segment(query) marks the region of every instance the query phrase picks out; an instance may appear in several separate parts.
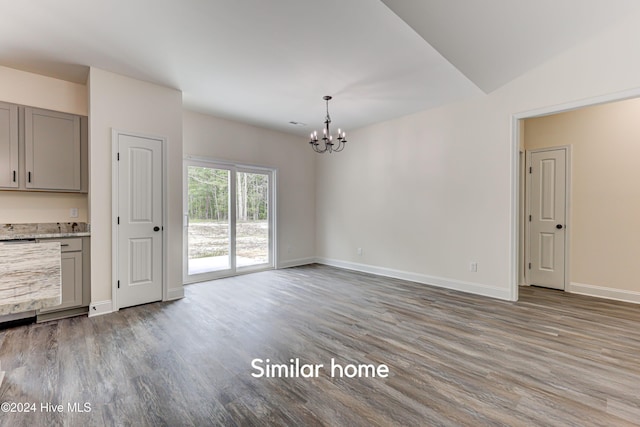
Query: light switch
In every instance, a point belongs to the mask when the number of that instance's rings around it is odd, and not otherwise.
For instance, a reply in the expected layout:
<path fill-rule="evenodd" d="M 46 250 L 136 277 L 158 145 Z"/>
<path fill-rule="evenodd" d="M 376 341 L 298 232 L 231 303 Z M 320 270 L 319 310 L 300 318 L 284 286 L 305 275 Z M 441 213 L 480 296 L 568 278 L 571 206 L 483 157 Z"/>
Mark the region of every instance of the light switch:
<path fill-rule="evenodd" d="M 78 218 L 78 208 L 71 208 L 70 211 L 70 217 L 73 218 Z"/>

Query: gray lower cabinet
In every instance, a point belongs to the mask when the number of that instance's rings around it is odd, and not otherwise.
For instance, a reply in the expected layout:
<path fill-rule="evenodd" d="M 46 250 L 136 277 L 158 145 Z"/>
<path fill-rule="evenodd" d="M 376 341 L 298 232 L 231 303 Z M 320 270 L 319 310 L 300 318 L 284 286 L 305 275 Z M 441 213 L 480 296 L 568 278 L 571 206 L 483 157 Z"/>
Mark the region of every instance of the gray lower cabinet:
<path fill-rule="evenodd" d="M 61 249 L 61 304 L 56 306 L 38 310 L 37 313 L 37 321 L 39 322 L 63 318 L 88 313 L 90 287 L 88 270 L 89 266 L 89 238 L 63 238 L 61 239 L 42 239 L 38 241 L 60 241 Z"/>

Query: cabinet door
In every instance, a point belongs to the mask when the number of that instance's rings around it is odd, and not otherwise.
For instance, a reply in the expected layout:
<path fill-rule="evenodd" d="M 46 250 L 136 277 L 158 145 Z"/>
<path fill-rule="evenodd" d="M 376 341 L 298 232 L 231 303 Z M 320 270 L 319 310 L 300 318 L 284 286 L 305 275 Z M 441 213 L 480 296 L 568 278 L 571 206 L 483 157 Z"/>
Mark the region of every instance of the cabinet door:
<path fill-rule="evenodd" d="M 0 103 L 0 187 L 5 188 L 18 188 L 18 107 L 12 104 Z"/>
<path fill-rule="evenodd" d="M 25 128 L 26 188 L 48 190 L 58 190 L 81 191 L 81 159 L 80 136 L 80 118 L 74 115 L 33 108 L 25 108 Z"/>
<path fill-rule="evenodd" d="M 82 305 L 82 252 L 63 252 L 61 255 L 61 271 L 62 301 L 60 305 L 55 306 L 40 310 L 41 313 L 79 306 Z"/>

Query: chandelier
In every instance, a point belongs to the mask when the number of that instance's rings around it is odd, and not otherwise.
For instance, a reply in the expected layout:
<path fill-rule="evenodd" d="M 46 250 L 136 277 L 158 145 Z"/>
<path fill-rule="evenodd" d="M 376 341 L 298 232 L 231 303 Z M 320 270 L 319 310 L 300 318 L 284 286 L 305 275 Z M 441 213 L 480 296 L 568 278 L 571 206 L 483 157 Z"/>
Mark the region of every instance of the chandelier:
<path fill-rule="evenodd" d="M 337 138 L 335 143 L 330 131 L 330 126 L 331 120 L 328 108 L 328 102 L 333 98 L 330 96 L 324 96 L 323 98 L 326 102 L 326 117 L 324 123 L 323 135 L 320 139 L 320 143 L 316 130 L 311 134 L 309 143 L 316 153 L 335 152 L 339 152 L 343 150 L 346 144 L 346 133 L 338 129 Z"/>

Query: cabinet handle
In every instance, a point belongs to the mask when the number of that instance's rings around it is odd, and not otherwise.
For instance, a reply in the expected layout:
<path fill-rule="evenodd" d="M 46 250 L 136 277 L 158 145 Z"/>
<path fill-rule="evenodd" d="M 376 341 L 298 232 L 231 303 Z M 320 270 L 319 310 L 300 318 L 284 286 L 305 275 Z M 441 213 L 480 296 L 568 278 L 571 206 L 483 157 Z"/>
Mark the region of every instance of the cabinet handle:
<path fill-rule="evenodd" d="M 68 244 L 62 244 L 59 246 L 63 247 L 67 247 L 70 245 Z"/>
<path fill-rule="evenodd" d="M 16 172 L 14 169 L 13 174 L 13 182 L 16 182 Z"/>
<path fill-rule="evenodd" d="M 31 172 L 28 172 L 28 182 L 31 183 Z"/>

